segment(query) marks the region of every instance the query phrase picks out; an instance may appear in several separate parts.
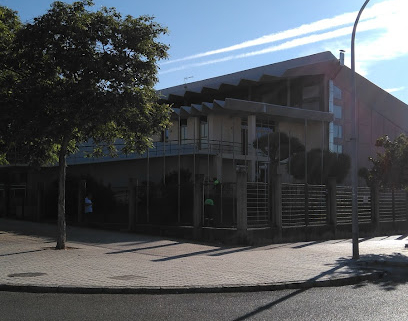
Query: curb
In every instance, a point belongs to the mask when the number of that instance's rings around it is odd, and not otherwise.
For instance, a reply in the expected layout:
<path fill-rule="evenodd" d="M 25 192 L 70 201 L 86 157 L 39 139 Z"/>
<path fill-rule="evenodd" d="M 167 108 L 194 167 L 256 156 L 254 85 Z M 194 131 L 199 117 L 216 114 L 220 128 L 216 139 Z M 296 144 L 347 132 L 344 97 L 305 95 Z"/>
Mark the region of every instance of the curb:
<path fill-rule="evenodd" d="M 84 287 L 62 286 L 46 286 L 22 285 L 0 284 L 0 291 L 15 292 L 40 293 L 55 293 L 78 294 L 181 294 L 204 293 L 222 293 L 245 292 L 251 292 L 274 291 L 289 289 L 308 289 L 316 287 L 333 287 L 357 284 L 366 281 L 371 281 L 380 279 L 385 276 L 385 271 L 373 271 L 373 272 L 355 275 L 349 277 L 317 281 L 299 281 L 283 283 L 276 283 L 249 285 L 228 285 L 205 287 L 145 287 L 141 288 L 111 287 Z"/>
<path fill-rule="evenodd" d="M 370 267 L 370 266 L 379 267 L 377 266 L 386 267 L 408 267 L 408 262 L 400 261 L 391 261 L 384 259 L 380 259 L 376 260 L 363 260 L 355 263 L 359 266 Z"/>

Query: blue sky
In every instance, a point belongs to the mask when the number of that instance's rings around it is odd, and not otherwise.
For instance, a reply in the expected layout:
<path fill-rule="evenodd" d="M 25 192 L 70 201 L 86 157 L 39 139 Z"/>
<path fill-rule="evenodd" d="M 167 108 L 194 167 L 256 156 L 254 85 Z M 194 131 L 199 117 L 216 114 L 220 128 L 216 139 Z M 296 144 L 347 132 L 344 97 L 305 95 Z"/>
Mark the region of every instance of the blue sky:
<path fill-rule="evenodd" d="M 169 59 L 160 63 L 159 83 L 155 86 L 159 89 L 239 71 L 328 50 L 337 56 L 340 49 L 346 50 L 346 64 L 350 67 L 350 42 L 352 26 L 359 10 L 364 1 L 348 0 L 337 1 L 319 0 L 208 0 L 204 1 L 184 0 L 94 0 L 96 9 L 102 6 L 115 7 L 124 15 L 140 16 L 145 14 L 154 16 L 156 21 L 169 28 L 170 34 L 160 40 L 170 46 Z M 377 85 L 387 90 L 408 104 L 408 42 L 405 34 L 408 29 L 408 0 L 371 0 L 362 15 L 358 27 L 356 41 L 356 68 L 358 72 Z M 22 21 L 27 21 L 46 12 L 52 2 L 48 0 L 0 0 L 0 4 L 18 11 Z"/>

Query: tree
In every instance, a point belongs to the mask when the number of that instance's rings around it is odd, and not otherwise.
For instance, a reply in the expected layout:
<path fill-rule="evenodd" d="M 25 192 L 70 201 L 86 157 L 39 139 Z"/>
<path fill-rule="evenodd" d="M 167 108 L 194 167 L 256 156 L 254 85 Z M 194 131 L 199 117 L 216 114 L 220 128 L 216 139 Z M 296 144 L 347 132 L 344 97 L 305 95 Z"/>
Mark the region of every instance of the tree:
<path fill-rule="evenodd" d="M 5 106 L 5 98 L 11 94 L 11 89 L 9 84 L 14 82 L 16 73 L 9 69 L 6 62 L 13 53 L 11 47 L 17 32 L 21 27 L 22 25 L 16 12 L 4 6 L 0 6 L 0 106 Z M 6 144 L 4 135 L 0 135 L 0 165 L 7 164 L 6 151 L 5 145 Z M 4 119 L 8 116 L 2 112 L 1 117 Z M 6 132 L 8 128 L 4 127 L 2 131 Z M 7 147 L 11 148 L 11 145 Z"/>
<path fill-rule="evenodd" d="M 273 174 L 277 173 L 277 169 L 281 161 L 289 158 L 296 154 L 305 150 L 304 146 L 297 137 L 289 137 L 286 133 L 280 132 L 274 132 L 269 134 L 262 136 L 253 142 L 253 147 L 261 150 L 264 154 L 269 156 L 270 162 L 270 173 Z"/>
<path fill-rule="evenodd" d="M 351 160 L 349 156 L 345 154 L 337 154 L 327 150 L 323 150 L 323 160 L 322 157 L 322 153 L 321 149 L 311 149 L 307 154 L 307 182 L 310 184 L 318 184 L 327 183 L 328 177 L 335 177 L 337 183 L 341 183 L 347 175 L 351 166 Z M 305 155 L 303 151 L 294 156 L 290 164 L 290 173 L 297 179 L 304 179 L 305 175 Z"/>
<path fill-rule="evenodd" d="M 168 46 L 157 40 L 168 31 L 155 21 L 153 17 L 143 16 L 136 18 L 129 16 L 123 17 L 113 8 L 103 8 L 97 11 L 88 10 L 94 3 L 90 0 L 83 0 L 68 4 L 57 1 L 53 3 L 47 13 L 34 19 L 32 23 L 26 23 L 17 31 L 9 48 L 15 54 L 7 62 L 7 68 L 13 71 L 15 79 L 10 85 L 9 95 L 2 93 L 2 114 L 8 115 L 1 122 L 0 140 L 4 140 L 3 151 L 13 144 L 17 146 L 21 156 L 27 163 L 41 165 L 58 161 L 59 167 L 58 226 L 57 249 L 64 249 L 66 240 L 65 205 L 66 156 L 74 151 L 81 143 L 92 142 L 95 147 L 93 155 L 100 156 L 105 154 L 116 155 L 115 142 L 119 139 L 123 144 L 122 153 L 142 152 L 152 144 L 151 137 L 168 126 L 170 110 L 168 105 L 160 104 L 154 86 L 157 81 L 158 60 L 166 58 Z"/>
<path fill-rule="evenodd" d="M 405 134 L 401 134 L 393 141 L 386 135 L 377 139 L 375 146 L 382 148 L 382 152 L 377 152 L 377 158 L 370 157 L 369 159 L 372 164 L 371 169 L 363 168 L 359 170 L 359 175 L 366 179 L 367 185 L 371 186 L 373 183 L 377 183 L 381 186 L 385 187 L 389 187 L 393 189 L 400 188 L 406 188 L 408 184 L 408 138 Z"/>

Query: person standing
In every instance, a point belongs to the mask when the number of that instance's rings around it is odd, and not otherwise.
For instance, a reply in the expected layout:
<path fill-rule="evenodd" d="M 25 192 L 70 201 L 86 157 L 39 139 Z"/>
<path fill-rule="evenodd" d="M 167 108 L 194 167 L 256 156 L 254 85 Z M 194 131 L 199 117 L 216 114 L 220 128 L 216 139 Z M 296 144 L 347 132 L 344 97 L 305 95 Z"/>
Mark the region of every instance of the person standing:
<path fill-rule="evenodd" d="M 90 217 L 93 212 L 92 196 L 91 194 L 87 194 L 85 198 L 84 205 L 85 220 L 88 224 L 90 221 Z"/>

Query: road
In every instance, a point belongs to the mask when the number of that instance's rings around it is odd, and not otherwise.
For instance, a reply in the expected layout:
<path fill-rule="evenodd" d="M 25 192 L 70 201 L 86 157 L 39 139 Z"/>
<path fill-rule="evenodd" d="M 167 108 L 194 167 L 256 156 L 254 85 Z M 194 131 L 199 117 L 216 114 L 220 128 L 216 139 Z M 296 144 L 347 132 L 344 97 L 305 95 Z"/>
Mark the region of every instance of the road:
<path fill-rule="evenodd" d="M 364 283 L 352 286 L 317 288 L 302 290 L 289 290 L 270 292 L 207 294 L 140 295 L 99 295 L 22 293 L 0 292 L 0 320 L 108 320 L 320 320 L 324 321 L 333 320 L 339 321 L 344 320 L 408 320 L 408 306 L 406 298 L 408 297 L 408 279 L 387 278 L 373 283 Z"/>

